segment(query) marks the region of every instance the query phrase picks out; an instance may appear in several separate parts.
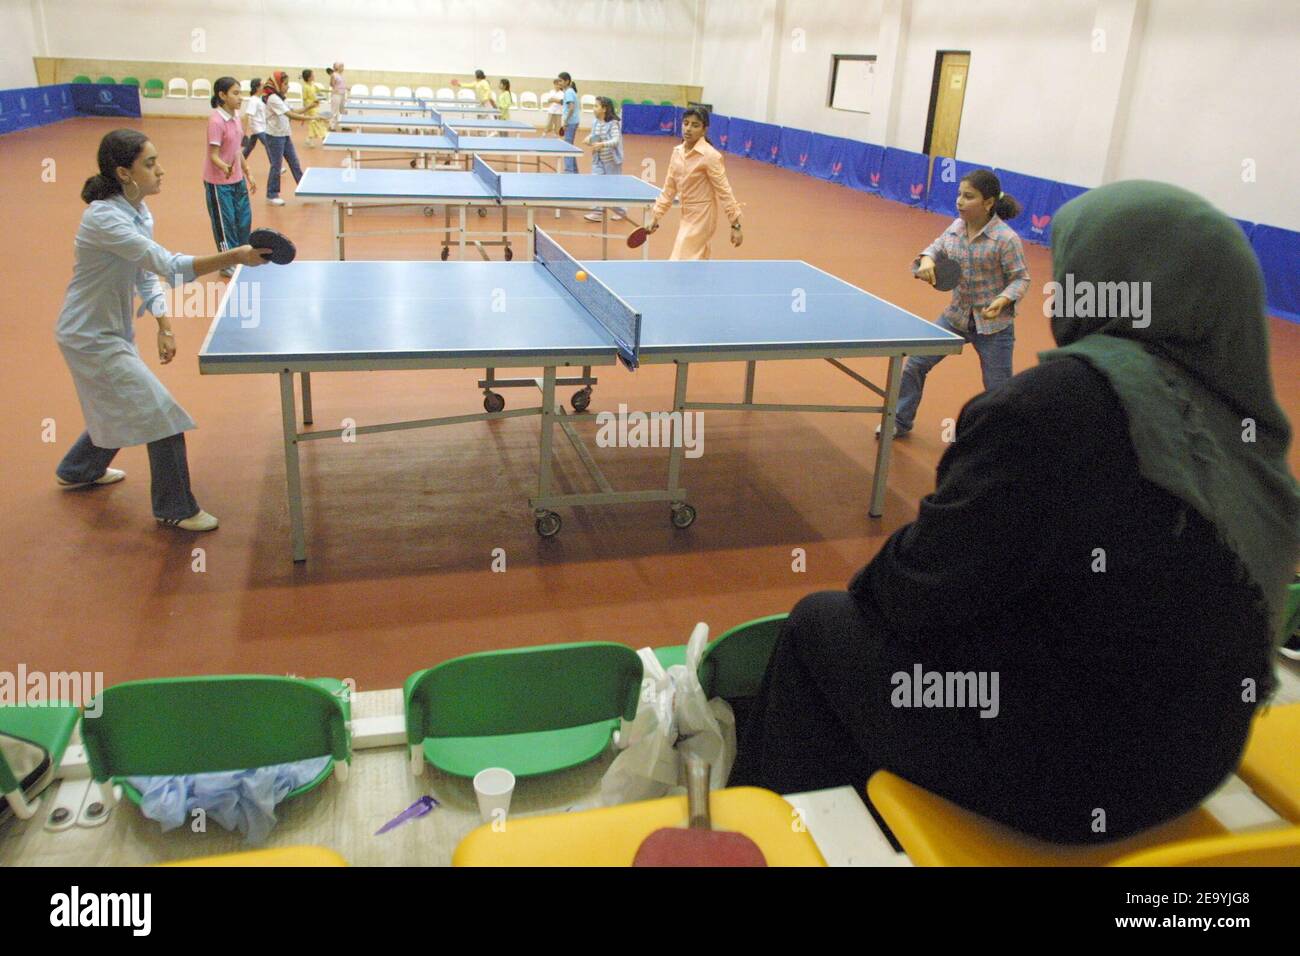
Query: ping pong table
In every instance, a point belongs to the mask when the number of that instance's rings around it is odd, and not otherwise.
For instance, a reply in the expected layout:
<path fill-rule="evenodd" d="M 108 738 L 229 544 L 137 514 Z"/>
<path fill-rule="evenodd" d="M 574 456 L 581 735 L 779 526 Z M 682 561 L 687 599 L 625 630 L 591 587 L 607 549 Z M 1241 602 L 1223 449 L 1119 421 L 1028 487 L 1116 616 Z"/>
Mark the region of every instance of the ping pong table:
<path fill-rule="evenodd" d="M 539 228 L 532 262 L 453 262 L 296 261 L 288 266 L 236 269 L 198 356 L 201 374 L 276 374 L 279 386 L 293 561 L 306 560 L 300 453 L 304 442 L 340 439 L 346 429 L 298 429 L 294 373 L 414 369 L 458 369 L 493 366 L 542 368 L 540 406 L 350 427 L 353 436 L 527 416 L 541 417 L 537 490 L 529 501 L 538 535 L 550 538 L 562 528 L 558 507 L 667 502 L 674 527 L 688 528 L 697 516 L 680 481 L 684 450 L 682 428 L 687 411 L 722 410 L 871 413 L 883 418 L 868 512 L 877 517 L 883 510 L 903 361 L 908 354 L 959 354 L 963 339 L 802 261 L 644 261 L 636 260 L 577 262 Z M 556 399 L 557 368 L 612 365 L 618 361 L 632 369 L 652 363 L 676 364 L 672 412 L 678 425 L 670 447 L 666 488 L 616 491 L 601 472 L 574 424 L 597 418 L 596 413 L 567 411 Z M 757 404 L 753 399 L 755 365 L 761 360 L 822 359 L 884 400 L 878 405 Z M 746 362 L 745 394 L 741 402 L 692 402 L 687 399 L 688 369 L 694 362 Z M 554 489 L 554 429 L 563 431 L 598 490 L 564 494 Z M 888 357 L 887 381 L 881 387 L 844 363 L 845 358 Z"/>
<path fill-rule="evenodd" d="M 532 124 L 517 120 L 505 120 L 497 118 L 470 118 L 457 114 L 436 113 L 396 117 L 372 116 L 349 112 L 339 115 L 337 123 L 338 128 L 366 131 L 371 130 L 415 130 L 439 134 L 444 126 L 460 131 L 535 134 L 539 131 Z"/>
<path fill-rule="evenodd" d="M 544 158 L 580 157 L 583 153 L 582 149 L 561 139 L 548 137 L 462 136 L 444 123 L 441 135 L 381 133 L 327 133 L 323 146 L 326 150 L 346 150 L 353 168 L 361 168 L 363 152 L 383 153 L 387 159 L 403 159 L 414 154 L 410 162 L 411 167 L 430 168 L 430 158 L 436 155 L 449 155 L 464 160 L 468 169 L 470 157 L 474 154 L 500 159 L 515 157 L 517 171 L 522 171 L 523 157 L 531 157 L 541 172 Z"/>
<path fill-rule="evenodd" d="M 537 208 L 571 208 L 606 211 L 601 224 L 602 258 L 608 258 L 610 209 L 639 207 L 643 225 L 660 193 L 659 187 L 631 175 L 612 175 L 496 172 L 475 154 L 470 172 L 450 170 L 400 170 L 309 167 L 295 189 L 295 199 L 332 201 L 334 208 L 336 260 L 345 260 L 347 237 L 431 233 L 442 235 L 440 258 L 448 259 L 455 235 L 461 259 L 471 245 L 486 259 L 485 246 L 503 246 L 506 260 L 515 257 L 511 237 L 532 236 Z M 357 208 L 384 208 L 402 205 L 421 208 L 431 216 L 435 206 L 444 206 L 444 226 L 438 227 L 346 231 L 347 215 Z M 501 230 L 468 230 L 466 213 L 473 207 L 484 217 L 490 209 L 500 208 Z M 511 231 L 510 209 L 522 207 L 527 217 L 524 231 Z M 550 231 L 552 236 L 591 237 L 595 233 Z M 458 209 L 459 224 L 452 224 L 452 208 Z M 649 243 L 642 245 L 643 256 L 648 258 Z"/>

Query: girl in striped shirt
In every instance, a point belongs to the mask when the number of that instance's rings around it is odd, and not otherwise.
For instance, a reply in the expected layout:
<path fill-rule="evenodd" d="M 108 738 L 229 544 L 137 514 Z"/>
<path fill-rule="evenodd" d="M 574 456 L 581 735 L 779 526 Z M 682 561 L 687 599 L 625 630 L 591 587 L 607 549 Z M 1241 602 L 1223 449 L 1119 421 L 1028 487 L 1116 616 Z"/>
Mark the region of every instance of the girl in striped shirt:
<path fill-rule="evenodd" d="M 623 154 L 620 122 L 611 97 L 597 96 L 592 129 L 585 142 L 593 148 L 592 159 L 592 174 L 618 175 L 622 173 Z M 625 218 L 627 214 L 626 208 L 615 206 L 611 219 L 618 220 Z M 597 210 L 586 215 L 584 219 L 594 222 L 601 222 L 604 212 Z"/>

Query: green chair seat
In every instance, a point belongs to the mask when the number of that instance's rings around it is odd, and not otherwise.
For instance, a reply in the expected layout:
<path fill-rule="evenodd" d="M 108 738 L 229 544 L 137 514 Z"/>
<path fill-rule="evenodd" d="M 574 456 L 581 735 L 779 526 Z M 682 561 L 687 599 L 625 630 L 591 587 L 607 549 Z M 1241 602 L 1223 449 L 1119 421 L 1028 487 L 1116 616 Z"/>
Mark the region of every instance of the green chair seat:
<path fill-rule="evenodd" d="M 408 742 L 414 772 L 419 773 L 425 760 L 455 776 L 471 776 L 488 767 L 504 767 L 520 778 L 560 771 L 595 758 L 607 748 L 620 718 L 634 718 L 642 671 L 637 653 L 624 645 L 605 642 L 582 642 L 469 654 L 412 674 L 403 685 Z"/>
<path fill-rule="evenodd" d="M 146 81 L 142 90 L 142 96 L 149 98 L 163 98 L 165 94 L 165 87 L 162 80 L 154 78 Z"/>
<path fill-rule="evenodd" d="M 427 738 L 423 741 L 426 760 L 449 774 L 468 778 L 487 768 L 506 767 L 518 778 L 541 775 L 570 768 L 597 758 L 609 747 L 612 733 L 619 726 L 617 719 L 557 730 L 479 737 L 447 738 Z"/>
<path fill-rule="evenodd" d="M 686 645 L 677 645 L 668 647 L 654 648 L 654 654 L 660 664 L 666 669 L 675 665 L 685 665 L 686 659 Z"/>
<path fill-rule="evenodd" d="M 138 87 L 141 85 L 139 79 L 131 76 L 127 76 L 120 81 L 120 85 Z"/>

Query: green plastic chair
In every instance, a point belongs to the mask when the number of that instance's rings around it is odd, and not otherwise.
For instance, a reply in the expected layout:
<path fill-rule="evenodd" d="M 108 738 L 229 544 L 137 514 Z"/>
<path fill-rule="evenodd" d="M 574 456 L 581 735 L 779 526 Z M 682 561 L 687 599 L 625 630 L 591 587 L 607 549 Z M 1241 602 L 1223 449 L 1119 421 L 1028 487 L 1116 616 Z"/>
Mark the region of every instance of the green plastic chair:
<path fill-rule="evenodd" d="M 630 105 L 635 104 L 635 101 L 629 98 L 625 98 L 621 100 L 620 105 L 624 107 Z"/>
<path fill-rule="evenodd" d="M 659 106 L 668 106 L 670 107 L 676 105 L 671 101 L 665 100 L 660 102 Z"/>
<path fill-rule="evenodd" d="M 165 94 L 165 87 L 161 79 L 150 79 L 145 82 L 142 91 L 142 95 L 146 98 L 163 98 Z"/>
<path fill-rule="evenodd" d="M 116 81 L 113 77 L 107 76 L 100 76 L 96 82 L 102 85 L 116 85 Z"/>
<path fill-rule="evenodd" d="M 641 101 L 641 105 L 651 106 L 655 105 L 654 101 L 650 99 L 645 99 Z"/>
<path fill-rule="evenodd" d="M 80 708 L 60 702 L 39 706 L 0 706 L 0 734 L 29 742 L 45 751 L 48 758 L 25 779 L 19 781 L 0 751 L 0 792 L 8 806 L 19 819 L 28 819 L 35 813 L 35 803 L 32 798 L 41 793 L 51 782 L 60 764 L 81 713 Z"/>
<path fill-rule="evenodd" d="M 698 676 L 707 696 L 728 699 L 747 698 L 757 695 L 782 625 L 789 614 L 783 613 L 751 620 L 731 628 L 709 644 L 701 660 Z M 666 668 L 675 664 L 685 665 L 686 645 L 655 649 L 656 659 Z"/>
<path fill-rule="evenodd" d="M 102 784 L 112 780 L 138 806 L 142 795 L 123 778 L 134 776 L 175 776 L 248 769 L 328 756 L 333 759 L 317 777 L 287 794 L 289 799 L 318 787 L 330 773 L 345 781 L 351 754 L 349 734 L 350 703 L 346 686 L 339 680 L 253 675 L 169 678 L 131 681 L 104 689 L 100 716 L 83 718 L 81 731 L 94 781 Z"/>
<path fill-rule="evenodd" d="M 585 642 L 484 652 L 463 656 L 411 675 L 404 686 L 406 726 L 413 775 L 420 776 L 426 760 L 449 774 L 469 778 L 486 768 L 501 766 L 520 778 L 559 771 L 589 761 L 605 751 L 620 718 L 634 718 L 643 667 L 634 651 L 623 645 L 605 642 Z"/>
<path fill-rule="evenodd" d="M 127 76 L 120 81 L 120 85 L 138 87 L 141 85 L 139 79 L 132 76 Z"/>
<path fill-rule="evenodd" d="M 91 77 L 84 75 L 77 75 L 71 82 L 74 84 L 91 84 L 92 82 Z"/>

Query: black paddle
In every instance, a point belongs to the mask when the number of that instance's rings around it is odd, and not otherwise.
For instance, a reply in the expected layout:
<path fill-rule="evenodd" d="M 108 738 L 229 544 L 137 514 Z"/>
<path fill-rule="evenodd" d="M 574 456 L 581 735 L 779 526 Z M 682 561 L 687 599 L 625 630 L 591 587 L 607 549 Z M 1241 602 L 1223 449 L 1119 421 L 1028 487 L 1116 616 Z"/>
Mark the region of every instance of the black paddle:
<path fill-rule="evenodd" d="M 933 258 L 935 265 L 935 279 L 933 286 L 936 290 L 946 292 L 955 289 L 960 282 L 961 276 L 961 265 L 955 260 L 951 259 L 940 250 Z"/>
<path fill-rule="evenodd" d="M 269 253 L 263 254 L 264 259 L 273 263 L 281 265 L 287 264 L 293 261 L 296 255 L 296 248 L 290 240 L 280 233 L 270 229 L 262 228 L 252 231 L 249 240 L 251 246 L 256 249 L 270 249 Z"/>

